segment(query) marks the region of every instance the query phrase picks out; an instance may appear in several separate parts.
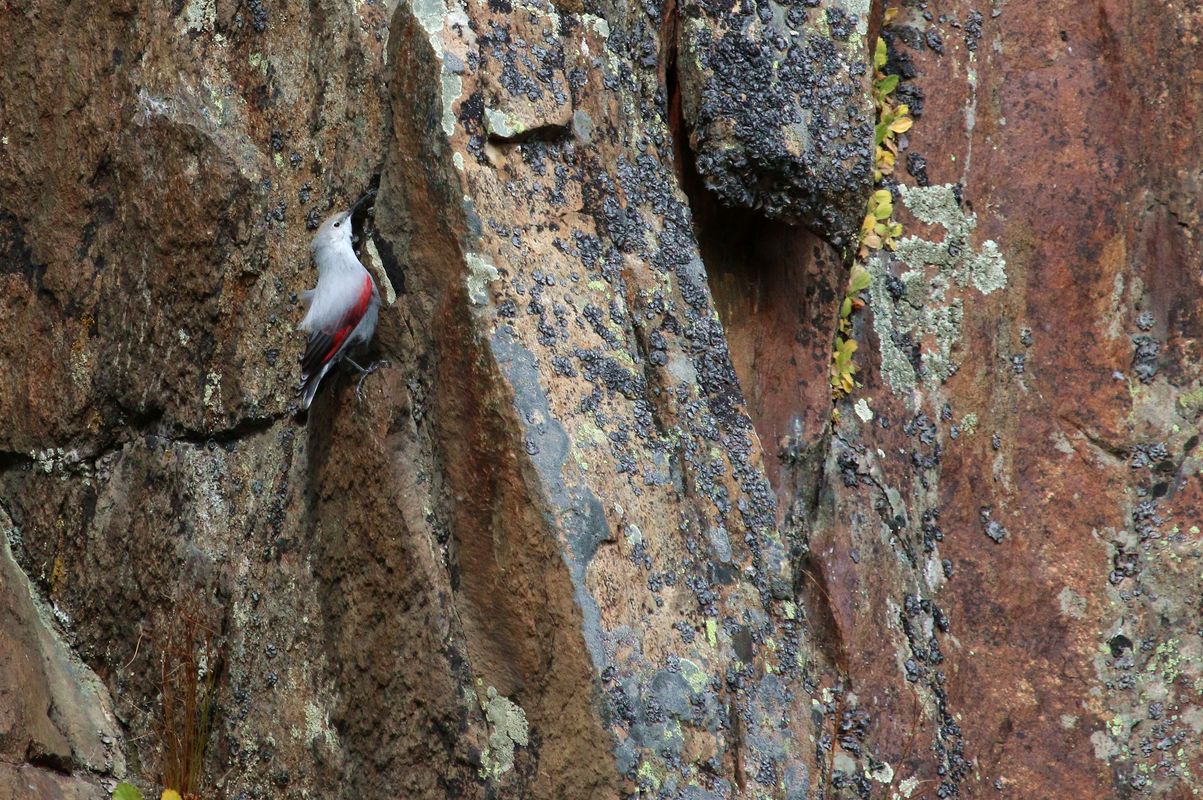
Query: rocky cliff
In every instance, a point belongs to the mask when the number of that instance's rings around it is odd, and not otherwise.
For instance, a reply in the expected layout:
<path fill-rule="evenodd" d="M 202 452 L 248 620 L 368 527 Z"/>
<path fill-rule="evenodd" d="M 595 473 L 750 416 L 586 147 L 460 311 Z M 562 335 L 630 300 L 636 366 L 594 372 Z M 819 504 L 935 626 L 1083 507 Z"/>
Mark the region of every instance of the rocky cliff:
<path fill-rule="evenodd" d="M 902 3 L 890 12 L 868 0 L 624 3 L 619 0 L 529 0 L 72 2 L 10 0 L 0 7 L 0 529 L 0 798 L 105 798 L 121 778 L 154 795 L 175 768 L 175 735 L 202 749 L 202 798 L 896 798 L 1191 797 L 1203 789 L 1203 541 L 1200 194 L 1199 9 L 1141 1 Z M 377 184 L 380 192 L 361 244 L 385 298 L 375 354 L 389 360 L 357 400 L 349 375 L 328 382 L 306 417 L 295 414 L 300 294 L 314 281 L 307 243 L 319 219 Z M 861 386 L 832 404 L 831 348 L 874 169 L 873 45 L 880 32 L 914 120 L 887 188 L 904 235 L 867 258 L 866 306 L 850 317 Z M 192 696 L 208 724 L 179 721 Z"/>

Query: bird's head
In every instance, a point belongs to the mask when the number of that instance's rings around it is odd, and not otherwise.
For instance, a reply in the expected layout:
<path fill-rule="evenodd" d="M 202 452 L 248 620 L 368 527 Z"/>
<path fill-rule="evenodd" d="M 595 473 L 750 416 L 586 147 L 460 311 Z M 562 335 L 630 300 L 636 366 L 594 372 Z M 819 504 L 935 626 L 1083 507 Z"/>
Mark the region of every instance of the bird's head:
<path fill-rule="evenodd" d="M 376 189 L 371 189 L 363 195 L 346 211 L 335 212 L 326 218 L 319 228 L 310 247 L 315 251 L 328 246 L 339 244 L 343 242 L 351 243 L 354 239 L 353 224 L 357 221 L 362 228 L 363 219 L 354 220 L 355 216 L 367 207 L 369 212 L 376 195 Z"/>
<path fill-rule="evenodd" d="M 349 244 L 352 239 L 351 211 L 339 211 L 328 216 L 321 225 L 313 239 L 311 246 L 314 251 L 345 242 Z"/>

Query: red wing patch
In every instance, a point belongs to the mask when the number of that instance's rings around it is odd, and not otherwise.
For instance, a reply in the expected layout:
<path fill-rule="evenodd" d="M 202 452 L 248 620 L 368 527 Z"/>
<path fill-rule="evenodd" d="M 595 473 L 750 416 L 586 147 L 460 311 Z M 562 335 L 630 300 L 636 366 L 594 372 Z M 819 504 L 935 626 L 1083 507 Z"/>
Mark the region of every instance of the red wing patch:
<path fill-rule="evenodd" d="M 363 318 L 371 301 L 373 290 L 373 284 L 369 275 L 365 274 L 355 305 L 344 315 L 333 329 L 323 329 L 315 331 L 311 334 L 302 361 L 302 380 L 306 381 L 313 376 L 337 354 L 348 337 Z"/>

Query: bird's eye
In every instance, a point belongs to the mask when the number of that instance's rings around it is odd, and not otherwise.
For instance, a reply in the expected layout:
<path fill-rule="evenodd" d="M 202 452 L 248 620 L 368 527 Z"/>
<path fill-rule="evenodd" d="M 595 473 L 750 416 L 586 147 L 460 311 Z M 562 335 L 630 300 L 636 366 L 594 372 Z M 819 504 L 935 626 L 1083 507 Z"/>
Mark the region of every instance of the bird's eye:
<path fill-rule="evenodd" d="M 335 228 L 337 228 L 339 227 L 341 223 L 336 222 L 334 225 Z"/>

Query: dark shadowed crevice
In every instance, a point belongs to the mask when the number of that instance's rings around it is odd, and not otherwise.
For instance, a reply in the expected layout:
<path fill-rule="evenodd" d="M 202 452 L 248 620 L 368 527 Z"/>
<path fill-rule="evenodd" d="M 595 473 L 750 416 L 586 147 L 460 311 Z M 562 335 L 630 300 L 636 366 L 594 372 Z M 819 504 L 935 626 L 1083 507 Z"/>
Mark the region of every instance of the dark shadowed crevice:
<path fill-rule="evenodd" d="M 690 206 L 696 236 L 714 300 L 726 334 L 730 356 L 746 400 L 747 409 L 765 452 L 764 469 L 777 497 L 777 521 L 796 544 L 795 593 L 805 608 L 808 636 L 841 672 L 847 673 L 848 658 L 822 569 L 808 557 L 807 539 L 818 513 L 831 434 L 830 355 L 839 299 L 848 274 L 838 251 L 806 227 L 767 219 L 760 212 L 723 206 L 697 171 L 682 108 L 674 47 L 667 46 L 662 60 L 676 174 Z M 665 22 L 665 40 L 676 42 L 672 23 Z"/>
<path fill-rule="evenodd" d="M 670 53 L 666 70 L 666 84 L 677 174 L 691 208 L 695 231 L 713 296 L 727 335 L 732 360 L 746 398 L 748 410 L 767 455 L 766 471 L 778 498 L 780 522 L 800 497 L 813 507 L 821 480 L 831 409 L 828 369 L 838 294 L 847 274 L 837 251 L 806 228 L 766 219 L 757 212 L 723 206 L 698 174 L 682 116 L 675 62 Z"/>

